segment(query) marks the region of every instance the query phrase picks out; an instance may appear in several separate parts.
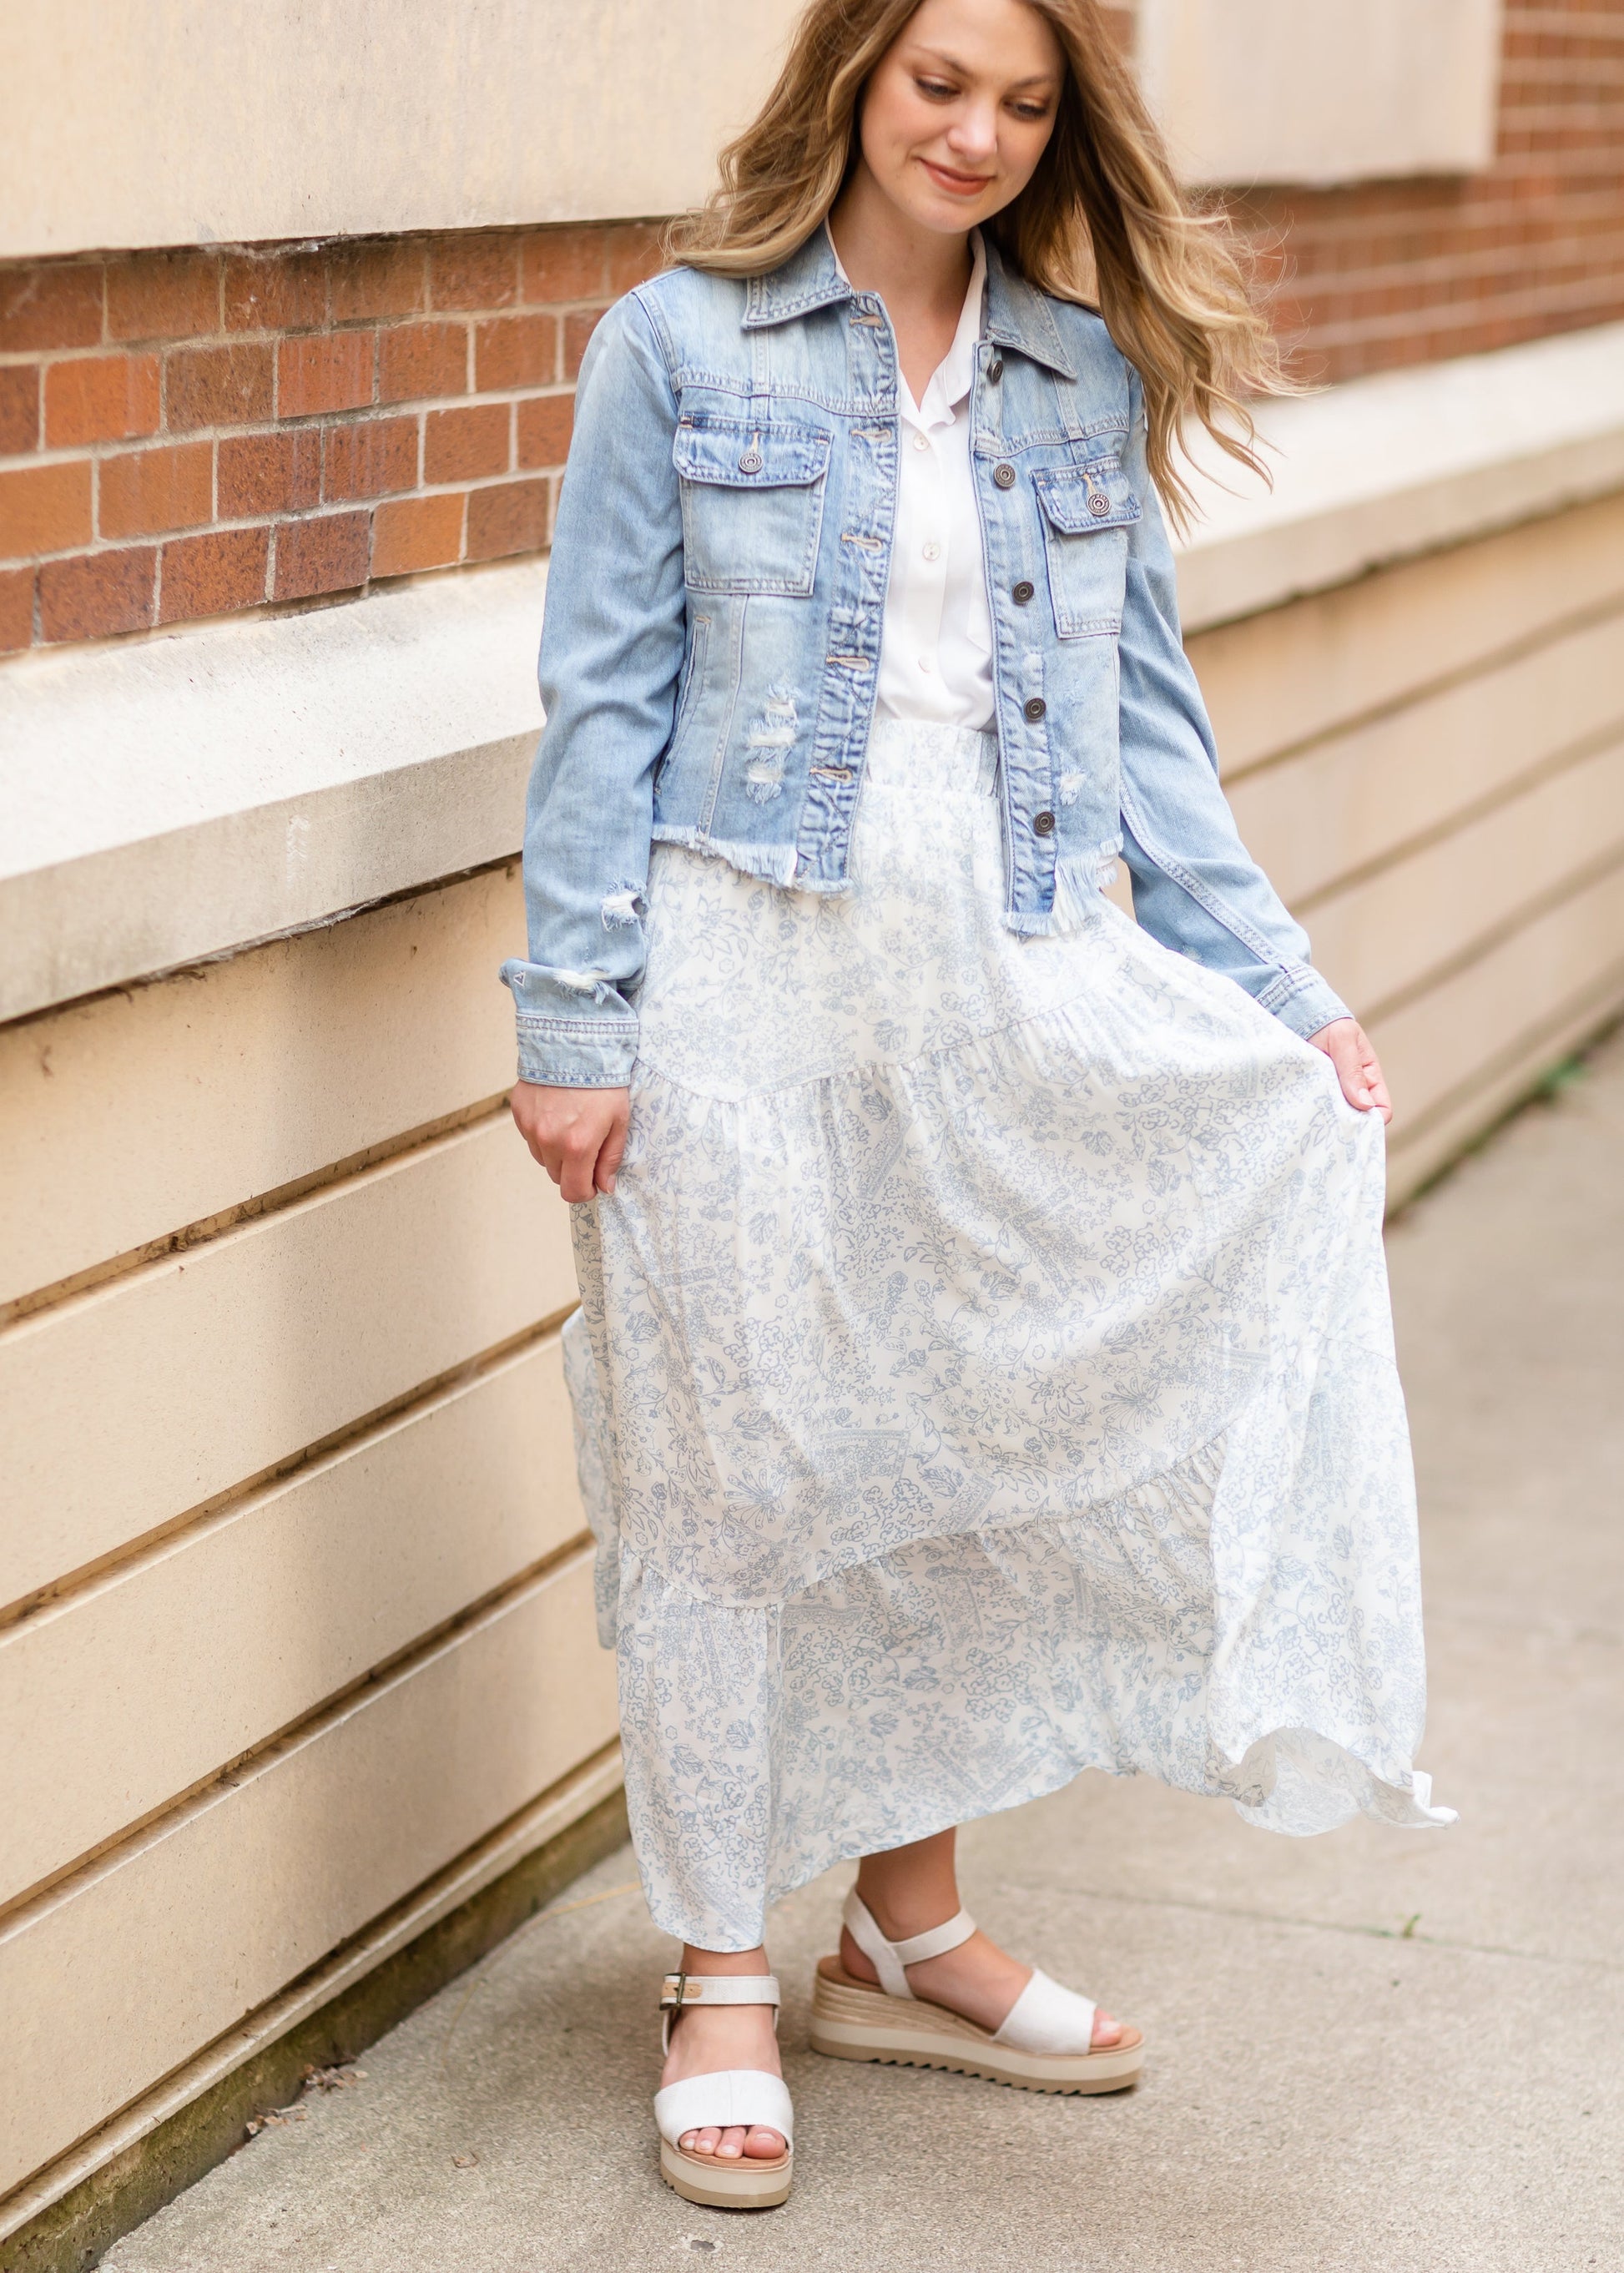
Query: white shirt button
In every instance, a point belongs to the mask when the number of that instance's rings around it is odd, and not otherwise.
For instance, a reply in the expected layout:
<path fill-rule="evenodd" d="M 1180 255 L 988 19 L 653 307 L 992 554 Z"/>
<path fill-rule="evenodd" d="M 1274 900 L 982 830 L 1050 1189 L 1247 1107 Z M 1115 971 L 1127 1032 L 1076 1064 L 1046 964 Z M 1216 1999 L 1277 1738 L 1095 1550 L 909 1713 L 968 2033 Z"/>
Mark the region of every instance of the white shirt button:
<path fill-rule="evenodd" d="M 916 451 L 928 450 L 930 446 L 929 436 L 921 431 L 915 430 L 913 439 L 913 446 Z"/>
<path fill-rule="evenodd" d="M 934 539 L 924 544 L 921 549 L 922 558 L 929 562 L 935 562 L 940 559 L 943 546 Z"/>

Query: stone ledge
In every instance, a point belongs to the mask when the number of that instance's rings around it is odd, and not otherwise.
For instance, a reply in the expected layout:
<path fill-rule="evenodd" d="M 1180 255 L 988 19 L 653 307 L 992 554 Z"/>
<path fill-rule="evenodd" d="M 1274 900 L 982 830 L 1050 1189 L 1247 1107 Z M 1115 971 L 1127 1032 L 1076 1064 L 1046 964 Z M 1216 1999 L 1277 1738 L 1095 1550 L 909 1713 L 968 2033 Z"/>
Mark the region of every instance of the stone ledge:
<path fill-rule="evenodd" d="M 441 577 L 313 614 L 219 624 L 132 645 L 22 658 L 0 673 L 0 798 L 8 816 L 0 866 L 0 1021 L 207 958 L 512 855 L 520 842 L 524 782 L 541 714 L 532 671 L 545 588 L 545 564 L 530 561 Z M 1270 409 L 1265 429 L 1279 454 L 1273 492 L 1209 490 L 1208 514 L 1178 558 L 1185 627 L 1197 632 L 1624 486 L 1624 323 L 1344 386 Z"/>
<path fill-rule="evenodd" d="M 452 574 L 313 614 L 224 623 L 136 645 L 21 659 L 0 677 L 0 794 L 8 818 L 0 866 L 0 1021 L 211 956 L 512 855 L 521 839 L 524 784 L 541 716 L 533 669 L 546 577 L 543 563 Z"/>
<path fill-rule="evenodd" d="M 1208 446 L 1194 461 L 1224 487 L 1206 486 L 1203 520 L 1179 554 L 1180 606 L 1186 633 L 1246 617 L 1407 558 L 1476 538 L 1624 487 L 1624 323 L 1615 323 L 1516 347 L 1353 381 L 1315 395 L 1269 404 L 1259 419 L 1275 481 L 1268 491 Z"/>

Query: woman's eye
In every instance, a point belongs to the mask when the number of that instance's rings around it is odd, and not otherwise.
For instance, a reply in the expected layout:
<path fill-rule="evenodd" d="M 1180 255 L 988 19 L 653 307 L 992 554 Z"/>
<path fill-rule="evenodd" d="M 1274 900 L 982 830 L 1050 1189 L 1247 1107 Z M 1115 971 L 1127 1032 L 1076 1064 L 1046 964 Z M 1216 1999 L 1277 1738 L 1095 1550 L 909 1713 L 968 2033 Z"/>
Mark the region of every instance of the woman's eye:
<path fill-rule="evenodd" d="M 1012 106 L 1016 116 L 1026 122 L 1040 122 L 1049 115 L 1049 106 L 1045 103 L 1028 103 Z"/>
<path fill-rule="evenodd" d="M 916 85 L 921 93 L 933 99 L 939 100 L 951 99 L 957 91 L 951 84 L 921 79 L 916 79 Z"/>

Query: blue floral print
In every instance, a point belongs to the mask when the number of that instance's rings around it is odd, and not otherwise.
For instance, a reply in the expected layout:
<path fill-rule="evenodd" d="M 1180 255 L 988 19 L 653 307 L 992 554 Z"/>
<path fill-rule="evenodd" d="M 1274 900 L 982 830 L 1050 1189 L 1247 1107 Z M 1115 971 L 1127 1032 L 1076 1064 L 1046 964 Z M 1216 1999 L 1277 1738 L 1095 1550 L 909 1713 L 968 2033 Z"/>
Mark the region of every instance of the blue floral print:
<path fill-rule="evenodd" d="M 1381 1255 L 1382 1128 L 1343 1102 L 1331 1064 L 1228 979 L 1167 949 L 1095 893 L 1072 899 L 1051 933 L 1022 937 L 1004 923 L 996 739 L 950 727 L 877 722 L 843 896 L 784 889 L 688 847 L 657 845 L 649 880 L 630 1142 L 615 1194 L 574 1211 L 583 1307 L 566 1333 L 583 1485 L 597 1537 L 602 1633 L 618 1650 L 628 1790 L 640 1862 L 656 1922 L 699 1947 L 746 1949 L 763 1939 L 764 1906 L 845 1856 L 891 1847 L 1055 1789 L 1090 1766 L 1229 1798 L 1251 1821 L 1289 1834 L 1324 1830 L 1360 1811 L 1404 1827 L 1449 1821 L 1411 1762 L 1423 1728 L 1424 1684 L 1412 1482 Z"/>

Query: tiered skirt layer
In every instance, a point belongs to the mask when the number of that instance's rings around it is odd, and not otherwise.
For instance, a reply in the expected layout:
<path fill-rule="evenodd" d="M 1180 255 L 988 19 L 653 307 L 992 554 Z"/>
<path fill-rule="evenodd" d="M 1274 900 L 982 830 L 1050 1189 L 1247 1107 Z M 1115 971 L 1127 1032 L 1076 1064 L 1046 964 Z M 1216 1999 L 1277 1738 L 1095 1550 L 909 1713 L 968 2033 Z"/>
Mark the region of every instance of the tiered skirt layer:
<path fill-rule="evenodd" d="M 685 849 L 655 848 L 630 1143 L 615 1195 L 574 1212 L 583 1306 L 565 1337 L 605 1639 L 617 1648 L 628 1804 L 654 1917 L 683 1940 L 718 1949 L 755 1946 L 768 1903 L 842 1857 L 895 1845 L 1053 1789 L 1090 1766 L 1223 1797 L 1268 1828 L 1318 1832 L 1361 1812 L 1413 1827 L 1447 1819 L 1411 1765 L 1425 1709 L 1413 1491 L 1381 1256 L 1382 1129 L 1343 1102 L 1331 1065 L 1229 983 L 1168 952 L 1092 891 L 1055 935 L 1019 939 L 1001 922 L 1002 857 L 991 738 L 883 722 L 875 728 L 853 846 L 853 890 L 833 898 L 780 890 Z"/>

